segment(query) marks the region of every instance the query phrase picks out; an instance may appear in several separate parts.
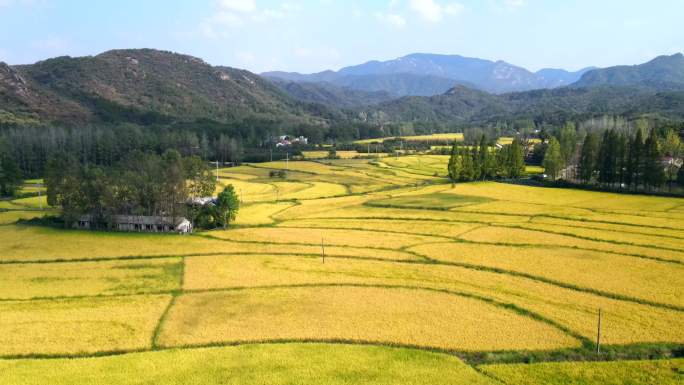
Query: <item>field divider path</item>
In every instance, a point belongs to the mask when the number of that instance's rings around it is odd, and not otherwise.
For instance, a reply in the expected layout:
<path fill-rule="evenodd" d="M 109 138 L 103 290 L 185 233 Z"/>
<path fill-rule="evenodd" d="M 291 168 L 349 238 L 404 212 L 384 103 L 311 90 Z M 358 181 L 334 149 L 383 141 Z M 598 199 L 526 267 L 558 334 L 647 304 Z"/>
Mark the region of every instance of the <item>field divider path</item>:
<path fill-rule="evenodd" d="M 184 287 L 185 265 L 186 267 L 185 257 L 181 257 L 181 270 L 179 276 L 179 283 L 178 289 L 171 292 L 172 297 L 170 298 L 169 302 L 162 313 L 153 331 L 151 338 L 150 345 L 152 350 L 157 350 L 159 337 L 161 335 L 162 329 L 167 318 L 178 297 L 183 293 Z"/>

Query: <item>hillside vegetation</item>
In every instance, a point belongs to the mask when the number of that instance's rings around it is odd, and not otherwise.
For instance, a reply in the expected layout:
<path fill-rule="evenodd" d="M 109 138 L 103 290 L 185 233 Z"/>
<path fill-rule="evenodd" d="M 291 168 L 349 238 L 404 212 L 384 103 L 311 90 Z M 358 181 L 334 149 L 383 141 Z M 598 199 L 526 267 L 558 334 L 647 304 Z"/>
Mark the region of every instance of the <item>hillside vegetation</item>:
<path fill-rule="evenodd" d="M 306 104 L 295 101 L 269 82 L 247 71 L 224 67 L 214 67 L 197 58 L 163 51 L 144 49 L 109 51 L 93 57 L 60 57 L 39 62 L 35 64 L 12 67 L 4 65 L 0 69 L 0 96 L 4 102 L 2 108 L 8 118 L 67 123 L 109 122 L 166 123 L 178 120 L 210 119 L 223 122 L 230 122 L 251 119 L 294 121 L 322 124 L 326 121 Z"/>

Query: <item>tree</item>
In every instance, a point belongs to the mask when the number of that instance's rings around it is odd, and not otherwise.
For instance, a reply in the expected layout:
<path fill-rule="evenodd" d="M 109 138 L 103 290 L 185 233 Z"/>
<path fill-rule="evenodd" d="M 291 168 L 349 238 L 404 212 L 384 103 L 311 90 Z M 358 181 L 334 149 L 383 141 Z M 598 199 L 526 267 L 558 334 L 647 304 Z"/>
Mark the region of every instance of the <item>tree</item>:
<path fill-rule="evenodd" d="M 508 173 L 509 177 L 513 178 L 517 178 L 521 176 L 525 171 L 524 151 L 524 147 L 520 139 L 517 137 L 509 147 L 508 156 Z"/>
<path fill-rule="evenodd" d="M 684 188 L 684 166 L 681 166 L 679 169 L 677 176 L 677 183 L 680 187 Z"/>
<path fill-rule="evenodd" d="M 188 195 L 187 190 L 186 174 L 183 165 L 182 157 L 178 151 L 174 150 L 168 150 L 162 155 L 164 166 L 163 177 L 161 187 L 161 196 L 164 207 L 163 211 L 170 213 L 172 218 L 180 217 L 178 209 L 179 204 L 185 204 Z"/>
<path fill-rule="evenodd" d="M 216 223 L 221 224 L 225 230 L 235 218 L 239 210 L 239 200 L 233 186 L 229 183 L 218 196 L 216 209 L 217 213 Z"/>
<path fill-rule="evenodd" d="M 559 140 L 561 151 L 562 156 L 563 160 L 566 165 L 570 164 L 574 156 L 576 148 L 577 142 L 577 133 L 575 124 L 572 122 L 568 122 L 560 131 Z"/>
<path fill-rule="evenodd" d="M 599 177 L 598 178 L 599 182 L 604 185 L 611 185 L 618 181 L 618 136 L 616 130 L 609 130 L 604 132 L 599 149 L 598 164 Z"/>
<path fill-rule="evenodd" d="M 563 167 L 563 161 L 559 142 L 555 137 L 551 137 L 542 164 L 544 168 L 545 172 L 551 180 L 556 180 L 559 176 L 560 172 Z"/>
<path fill-rule="evenodd" d="M 640 183 L 642 183 L 643 167 L 643 157 L 644 151 L 643 132 L 641 129 L 637 129 L 634 135 L 630 140 L 626 165 L 627 166 L 625 182 L 635 190 L 638 188 Z"/>
<path fill-rule="evenodd" d="M 670 192 L 673 184 L 676 181 L 679 168 L 677 166 L 677 160 L 682 156 L 682 143 L 678 134 L 673 130 L 668 130 L 660 145 L 663 155 L 669 156 L 669 161 L 666 167 L 666 177 L 669 187 Z"/>
<path fill-rule="evenodd" d="M 652 129 L 644 145 L 644 180 L 646 185 L 650 188 L 656 188 L 662 185 L 665 181 L 664 166 L 663 168 L 656 130 Z"/>
<path fill-rule="evenodd" d="M 22 173 L 12 155 L 4 144 L 0 141 L 0 196 L 14 196 L 22 182 Z"/>
<path fill-rule="evenodd" d="M 478 172 L 477 178 L 483 180 L 487 178 L 490 173 L 489 166 L 491 165 L 489 150 L 487 143 L 487 139 L 485 134 L 482 134 L 479 144 L 479 148 L 477 157 L 478 161 L 478 169 L 476 169 L 477 174 Z"/>
<path fill-rule="evenodd" d="M 207 163 L 197 156 L 192 156 L 183 159 L 183 167 L 187 182 L 189 195 L 192 198 L 207 197 L 213 195 L 216 187 L 216 179 Z"/>
<path fill-rule="evenodd" d="M 599 150 L 598 136 L 594 133 L 588 133 L 585 137 L 582 147 L 578 166 L 579 170 L 579 177 L 582 182 L 586 184 L 592 181 L 591 180 L 597 165 L 598 150 Z"/>
<path fill-rule="evenodd" d="M 472 170 L 469 176 L 468 180 L 476 180 L 480 178 L 481 167 L 480 163 L 479 146 L 475 145 L 469 152 L 470 157 L 472 166 Z"/>
<path fill-rule="evenodd" d="M 475 172 L 472 152 L 465 149 L 462 154 L 461 158 L 462 158 L 463 167 L 460 179 L 464 181 L 472 181 L 475 176 Z"/>
<path fill-rule="evenodd" d="M 448 174 L 453 184 L 461 178 L 463 166 L 462 158 L 459 153 L 459 149 L 457 145 L 456 140 L 452 145 L 448 167 Z"/>

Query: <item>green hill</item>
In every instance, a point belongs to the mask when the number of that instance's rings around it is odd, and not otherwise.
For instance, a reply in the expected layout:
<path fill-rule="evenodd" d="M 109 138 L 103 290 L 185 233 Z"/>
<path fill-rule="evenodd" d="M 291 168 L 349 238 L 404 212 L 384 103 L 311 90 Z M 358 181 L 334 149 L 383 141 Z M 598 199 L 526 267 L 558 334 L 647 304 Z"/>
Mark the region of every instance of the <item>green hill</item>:
<path fill-rule="evenodd" d="M 147 123 L 161 123 L 180 120 L 209 119 L 221 122 L 232 122 L 249 119 L 276 120 L 314 124 L 325 124 L 332 111 L 295 100 L 269 82 L 250 72 L 226 67 L 214 67 L 195 57 L 148 49 L 109 51 L 93 57 L 58 57 L 33 64 L 13 67 L 5 65 L 0 66 L 0 98 L 5 113 L 0 110 L 0 119 L 31 120 L 44 122 L 85 123 L 104 121 Z"/>

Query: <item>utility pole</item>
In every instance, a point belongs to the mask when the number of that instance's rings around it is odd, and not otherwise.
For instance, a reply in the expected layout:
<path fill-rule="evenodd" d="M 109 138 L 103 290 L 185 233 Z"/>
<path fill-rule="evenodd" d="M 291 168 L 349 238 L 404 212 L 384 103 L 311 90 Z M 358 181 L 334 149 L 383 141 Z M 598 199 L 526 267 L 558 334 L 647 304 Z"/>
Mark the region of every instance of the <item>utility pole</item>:
<path fill-rule="evenodd" d="M 321 241 L 322 257 L 322 262 L 325 263 L 325 256 L 324 241 L 322 237 Z"/>
<path fill-rule="evenodd" d="M 41 211 L 43 208 L 41 196 L 41 188 L 40 184 L 36 184 L 37 188 L 38 187 L 37 191 L 38 189 L 39 205 Z"/>
<path fill-rule="evenodd" d="M 290 151 L 286 152 L 286 170 L 290 171 L 289 170 L 289 152 Z"/>
<path fill-rule="evenodd" d="M 216 164 L 216 181 L 219 182 L 219 164 L 218 160 L 214 162 L 209 162 L 212 163 Z"/>
<path fill-rule="evenodd" d="M 597 349 L 597 354 L 600 354 L 600 348 L 601 328 L 601 310 L 599 307 L 598 316 L 597 336 L 597 343 L 596 341 Z"/>

